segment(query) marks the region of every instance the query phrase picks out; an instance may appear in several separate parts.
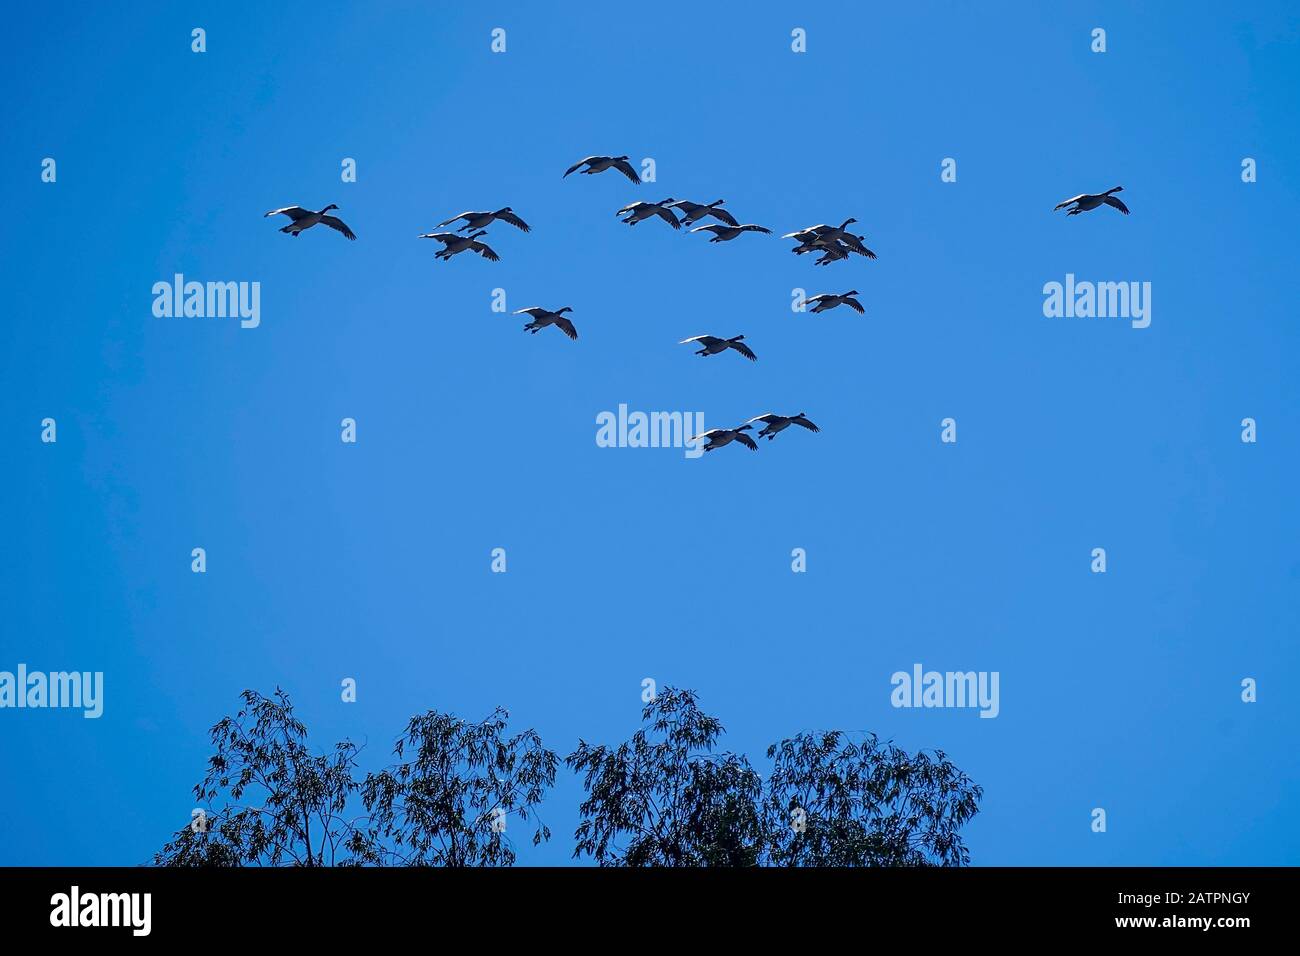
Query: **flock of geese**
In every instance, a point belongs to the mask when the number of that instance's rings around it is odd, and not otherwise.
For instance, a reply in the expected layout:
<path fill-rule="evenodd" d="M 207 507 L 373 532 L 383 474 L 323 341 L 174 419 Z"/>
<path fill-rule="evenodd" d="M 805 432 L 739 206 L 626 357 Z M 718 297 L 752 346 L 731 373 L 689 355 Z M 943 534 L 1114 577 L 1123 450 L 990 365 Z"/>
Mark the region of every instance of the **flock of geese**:
<path fill-rule="evenodd" d="M 731 241 L 746 233 L 772 234 L 769 228 L 750 223 L 740 223 L 724 207 L 723 198 L 705 205 L 670 196 L 658 202 L 635 201 L 617 210 L 620 221 L 631 226 L 656 217 L 678 231 L 685 224 L 691 233 L 711 232 L 710 243 Z M 466 211 L 438 223 L 439 229 L 461 222 L 454 232 L 429 232 L 417 238 L 437 240 L 442 246 L 434 258 L 445 261 L 469 251 L 495 263 L 501 257 L 483 240 L 488 227 L 499 220 L 527 234 L 532 228 L 508 206 L 494 211 Z M 795 240 L 794 255 L 814 254 L 816 266 L 849 259 L 854 254 L 874 261 L 878 256 L 865 245 L 866 237 L 848 229 L 858 221 L 849 217 L 839 225 L 819 224 L 785 234 L 781 238 Z M 733 429 L 714 428 L 690 439 L 705 441 L 705 452 L 723 447 L 734 441 L 754 451 L 759 446 L 746 432 L 761 422 L 758 437 L 770 440 L 793 423 L 813 432 L 821 430 L 801 412 L 791 417 L 768 413 L 750 419 Z M 331 204 L 316 212 L 296 205 L 268 211 L 265 216 L 286 215 L 291 222 L 279 230 L 294 237 L 320 223 L 355 241 L 357 235 L 339 218 L 328 213 L 340 207 Z M 627 156 L 590 155 L 567 168 L 562 179 L 573 173 L 593 175 L 614 169 L 638 186 L 643 182 Z M 531 318 L 522 328 L 532 334 L 553 325 L 572 340 L 578 340 L 577 328 L 566 315 L 574 310 L 568 306 L 552 311 L 535 305 L 514 312 Z M 701 334 L 678 342 L 698 346 L 694 354 L 705 358 L 732 350 L 754 362 L 758 357 L 744 342 L 744 334 L 727 338 Z M 1108 204 L 1128 216 L 1129 208 L 1113 195 L 1124 189 L 1120 185 L 1098 194 L 1081 194 L 1059 203 L 1053 211 L 1068 207 L 1070 217 Z M 821 293 L 805 300 L 817 314 L 845 305 L 859 314 L 866 314 L 855 288 L 841 294 Z M 694 225 L 707 217 L 717 222 Z"/>

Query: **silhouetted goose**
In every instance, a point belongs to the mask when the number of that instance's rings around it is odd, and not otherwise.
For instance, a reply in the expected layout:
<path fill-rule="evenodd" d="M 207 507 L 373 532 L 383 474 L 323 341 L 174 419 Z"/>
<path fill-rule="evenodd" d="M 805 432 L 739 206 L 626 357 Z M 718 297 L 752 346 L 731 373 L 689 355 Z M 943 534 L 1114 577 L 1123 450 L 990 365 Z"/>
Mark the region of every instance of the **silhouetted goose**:
<path fill-rule="evenodd" d="M 530 227 L 520 218 L 514 214 L 511 207 L 505 207 L 495 211 L 467 211 L 439 223 L 439 227 L 446 226 L 458 220 L 465 219 L 465 224 L 459 227 L 457 231 L 484 229 L 497 219 L 517 227 L 525 232 L 531 232 Z"/>
<path fill-rule="evenodd" d="M 770 234 L 771 230 L 761 226 L 750 224 L 738 225 L 713 224 L 702 226 L 697 226 L 689 231 L 693 233 L 703 231 L 708 231 L 714 234 L 710 242 L 730 241 L 745 232 L 754 232 Z"/>
<path fill-rule="evenodd" d="M 866 314 L 862 304 L 853 297 L 859 294 L 857 290 L 851 290 L 842 294 L 820 294 L 805 300 L 809 303 L 816 303 L 815 307 L 811 309 L 811 313 L 819 313 L 827 311 L 843 304 L 848 306 L 860 314 Z"/>
<path fill-rule="evenodd" d="M 564 317 L 564 313 L 573 311 L 571 307 L 565 307 L 553 312 L 540 307 L 530 307 L 518 310 L 513 314 L 528 314 L 533 318 L 523 328 L 533 334 L 550 325 L 554 325 L 561 329 L 570 339 L 577 340 L 578 336 L 576 329 L 570 320 Z"/>
<path fill-rule="evenodd" d="M 720 353 L 732 348 L 753 362 L 757 357 L 742 341 L 745 335 L 739 335 L 729 339 L 720 338 L 710 335 L 702 335 L 683 340 L 678 344 L 699 343 L 702 347 L 694 354 L 706 356 Z"/>
<path fill-rule="evenodd" d="M 621 221 L 632 226 L 645 219 L 657 216 L 667 222 L 675 229 L 680 229 L 680 224 L 674 213 L 667 207 L 672 200 L 672 196 L 658 203 L 651 203 L 638 201 L 621 208 L 616 214 L 620 216 L 626 213 L 631 213 Z"/>
<path fill-rule="evenodd" d="M 785 235 L 781 238 L 797 238 L 800 244 L 791 250 L 797 255 L 809 252 L 825 251 L 829 249 L 838 249 L 842 246 L 849 251 L 871 259 L 877 259 L 876 254 L 864 245 L 865 236 L 843 233 L 842 238 L 828 233 L 819 233 L 813 228 Z"/>
<path fill-rule="evenodd" d="M 782 236 L 782 238 L 799 238 L 811 234 L 821 236 L 829 240 L 836 239 L 846 242 L 851 234 L 847 232 L 847 226 L 858 221 L 854 218 L 848 218 L 839 227 L 826 224 L 819 224 Z"/>
<path fill-rule="evenodd" d="M 436 259 L 449 260 L 452 256 L 467 251 L 472 251 L 478 253 L 490 261 L 500 261 L 497 253 L 484 243 L 478 241 L 478 237 L 487 234 L 482 229 L 467 235 L 459 235 L 455 233 L 434 233 L 421 235 L 417 238 L 428 238 L 437 240 L 443 243 L 444 248 L 434 255 Z"/>
<path fill-rule="evenodd" d="M 1075 215 L 1085 211 L 1089 211 L 1105 204 L 1112 206 L 1128 216 L 1129 210 L 1123 202 L 1111 195 L 1124 189 L 1120 185 L 1100 194 L 1083 194 L 1066 200 L 1054 207 L 1054 211 L 1075 204 L 1066 215 Z"/>
<path fill-rule="evenodd" d="M 336 217 L 326 214 L 331 210 L 338 209 L 338 205 L 330 204 L 317 213 L 298 206 L 293 206 L 272 210 L 265 213 L 265 217 L 281 214 L 288 216 L 292 221 L 289 225 L 282 227 L 279 231 L 295 236 L 318 223 L 322 223 L 341 233 L 349 240 L 355 240 L 356 236 L 345 223 Z"/>
<path fill-rule="evenodd" d="M 744 424 L 735 429 L 712 429 L 693 437 L 691 442 L 702 438 L 708 440 L 703 450 L 707 452 L 724 446 L 733 441 L 738 441 L 750 449 L 756 451 L 758 446 L 750 436 L 742 433 L 747 430 L 752 430 L 752 425 Z"/>
<path fill-rule="evenodd" d="M 615 168 L 628 178 L 632 182 L 639 185 L 642 181 L 636 171 L 628 161 L 627 155 L 615 157 L 603 156 L 588 156 L 567 169 L 562 179 L 586 165 L 587 169 L 582 169 L 582 174 L 590 175 L 599 173 L 611 168 Z"/>
<path fill-rule="evenodd" d="M 767 437 L 770 442 L 777 434 L 792 424 L 796 424 L 814 432 L 820 432 L 820 428 L 806 418 L 805 413 L 801 412 L 794 416 L 782 416 L 771 413 L 764 414 L 751 419 L 746 423 L 746 427 L 755 422 L 764 422 L 764 427 L 758 434 L 759 438 Z"/>
<path fill-rule="evenodd" d="M 737 222 L 728 211 L 719 208 L 724 204 L 724 200 L 720 199 L 707 205 L 701 205 L 685 200 L 678 200 L 668 205 L 680 209 L 685 213 L 682 223 L 688 226 L 707 216 L 711 216 L 723 223 L 732 226 L 738 226 Z"/>

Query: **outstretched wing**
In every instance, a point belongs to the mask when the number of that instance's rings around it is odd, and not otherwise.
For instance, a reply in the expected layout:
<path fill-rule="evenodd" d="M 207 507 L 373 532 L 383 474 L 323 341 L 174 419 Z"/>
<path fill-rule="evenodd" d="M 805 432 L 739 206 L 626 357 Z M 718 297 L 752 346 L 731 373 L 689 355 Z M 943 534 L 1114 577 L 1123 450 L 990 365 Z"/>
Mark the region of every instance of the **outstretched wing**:
<path fill-rule="evenodd" d="M 689 232 L 693 233 L 701 231 L 708 231 L 719 235 L 726 227 L 714 224 L 709 225 L 698 226 L 689 230 Z"/>
<path fill-rule="evenodd" d="M 494 262 L 499 261 L 499 255 L 486 244 L 475 240 L 471 245 L 472 249 L 490 261 Z"/>
<path fill-rule="evenodd" d="M 635 184 L 641 184 L 641 180 L 635 169 L 625 160 L 619 160 L 614 163 L 614 167 L 626 176 L 629 180 Z"/>
<path fill-rule="evenodd" d="M 427 238 L 434 239 L 441 242 L 445 245 L 452 241 L 464 238 L 451 233 L 432 233 L 428 234 L 422 234 L 416 238 Z"/>
<path fill-rule="evenodd" d="M 342 234 L 349 240 L 355 240 L 357 237 L 348 226 L 335 216 L 325 216 L 321 218 L 320 222 L 334 229 Z"/>
<path fill-rule="evenodd" d="M 680 229 L 680 222 L 670 210 L 661 206 L 656 206 L 654 211 L 656 215 L 668 222 L 674 229 Z"/>
<path fill-rule="evenodd" d="M 853 251 L 868 258 L 875 259 L 876 255 L 863 244 L 862 237 L 847 233 L 842 242 Z"/>
<path fill-rule="evenodd" d="M 757 451 L 758 447 L 754 439 L 742 432 L 737 432 L 733 438 L 738 441 L 750 449 L 750 450 Z"/>
<path fill-rule="evenodd" d="M 797 424 L 813 432 L 820 432 L 820 428 L 805 417 L 801 415 L 795 416 L 790 419 L 793 423 Z"/>
<path fill-rule="evenodd" d="M 743 226 L 739 227 L 742 231 L 752 231 L 767 234 L 771 234 L 771 230 L 765 227 L 751 224 L 748 224 Z"/>
<path fill-rule="evenodd" d="M 1116 208 L 1124 214 L 1129 215 L 1129 210 L 1123 202 L 1114 196 L 1106 196 L 1104 200 L 1105 203 Z"/>
<path fill-rule="evenodd" d="M 737 220 L 727 211 L 718 207 L 708 207 L 708 215 L 711 215 L 727 225 L 734 227 L 738 225 Z"/>
<path fill-rule="evenodd" d="M 766 424 L 771 424 L 783 418 L 773 413 L 768 413 L 754 417 L 742 424 L 752 424 L 756 422 L 762 422 Z"/>
<path fill-rule="evenodd" d="M 541 307 L 529 307 L 517 310 L 512 314 L 528 314 L 536 318 L 538 318 L 548 313 L 548 310 Z"/>
<path fill-rule="evenodd" d="M 847 305 L 859 314 L 865 314 L 865 309 L 858 300 L 850 296 L 847 296 L 842 299 L 843 303 Z"/>
<path fill-rule="evenodd" d="M 707 346 L 715 344 L 721 340 L 717 337 L 705 334 L 683 340 L 677 344 L 688 344 L 694 342 L 699 342 Z"/>
<path fill-rule="evenodd" d="M 299 206 L 291 206 L 269 211 L 265 213 L 265 217 L 268 217 L 279 214 L 283 214 L 296 221 L 311 214 L 311 212 Z"/>
<path fill-rule="evenodd" d="M 1077 202 L 1087 196 L 1087 194 L 1081 194 L 1064 201 L 1055 206 L 1053 211 L 1059 210 L 1069 205 Z"/>
<path fill-rule="evenodd" d="M 451 223 L 461 219 L 465 219 L 467 220 L 476 213 L 473 211 L 467 211 L 436 224 L 439 227 L 448 225 Z"/>
<path fill-rule="evenodd" d="M 565 317 L 559 317 L 555 319 L 554 324 L 558 327 L 572 340 L 577 340 L 578 334 L 572 322 Z"/>
<path fill-rule="evenodd" d="M 757 357 L 749 347 L 742 342 L 729 341 L 729 347 L 739 352 L 751 361 L 756 361 Z"/>
<path fill-rule="evenodd" d="M 495 218 L 505 222 L 527 233 L 531 231 L 530 226 L 513 212 L 505 211 L 496 214 Z"/>
<path fill-rule="evenodd" d="M 566 177 L 583 166 L 592 163 L 593 161 L 603 158 L 598 156 L 589 156 L 579 161 L 567 169 L 562 178 Z"/>

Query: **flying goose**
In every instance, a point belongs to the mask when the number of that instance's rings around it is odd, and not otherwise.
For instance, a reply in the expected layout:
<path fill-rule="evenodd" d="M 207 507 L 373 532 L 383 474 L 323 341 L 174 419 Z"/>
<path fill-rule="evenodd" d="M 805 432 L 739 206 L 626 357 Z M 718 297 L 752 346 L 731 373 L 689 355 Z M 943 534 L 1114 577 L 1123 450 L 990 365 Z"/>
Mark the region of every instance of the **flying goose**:
<path fill-rule="evenodd" d="M 705 452 L 711 451 L 729 444 L 733 440 L 738 441 L 750 449 L 756 451 L 758 446 L 750 436 L 743 434 L 744 430 L 752 430 L 751 424 L 744 424 L 735 429 L 712 429 L 693 437 L 689 441 L 696 441 L 702 438 L 708 440 L 704 448 Z"/>
<path fill-rule="evenodd" d="M 1122 186 L 1118 186 L 1099 194 L 1082 194 L 1062 202 L 1054 207 L 1055 211 L 1074 204 L 1067 214 L 1073 216 L 1085 211 L 1089 211 L 1105 204 L 1112 206 L 1128 216 L 1129 210 L 1123 202 L 1111 194 L 1124 190 Z"/>
<path fill-rule="evenodd" d="M 848 241 L 850 234 L 847 230 L 847 226 L 858 221 L 854 218 L 847 218 L 839 227 L 826 224 L 819 224 L 782 236 L 782 238 L 798 238 L 808 234 L 814 234 L 829 239 L 838 239 L 842 241 Z"/>
<path fill-rule="evenodd" d="M 349 227 L 336 217 L 327 214 L 330 210 L 339 209 L 337 205 L 331 204 L 316 213 L 298 206 L 291 206 L 265 212 L 265 217 L 281 214 L 288 216 L 293 222 L 279 230 L 295 237 L 307 229 L 319 223 L 323 223 L 341 233 L 349 240 L 355 240 L 356 236 Z"/>
<path fill-rule="evenodd" d="M 698 220 L 710 215 L 726 225 L 737 226 L 737 222 L 729 212 L 720 208 L 724 204 L 724 200 L 720 199 L 707 205 L 701 205 L 685 200 L 677 200 L 667 205 L 683 210 L 685 215 L 682 221 L 685 225 L 691 226 Z"/>
<path fill-rule="evenodd" d="M 712 225 L 698 226 L 688 231 L 692 233 L 703 231 L 709 231 L 715 235 L 708 242 L 730 241 L 745 232 L 755 232 L 770 234 L 771 230 L 761 226 L 750 224 L 739 225 L 711 224 Z"/>
<path fill-rule="evenodd" d="M 636 201 L 620 209 L 616 214 L 620 216 L 629 212 L 628 217 L 620 221 L 633 226 L 642 220 L 655 216 L 662 218 L 675 229 L 680 229 L 680 223 L 675 215 L 667 206 L 673 201 L 672 196 L 658 203 Z"/>
<path fill-rule="evenodd" d="M 805 413 L 801 412 L 794 416 L 783 416 L 769 413 L 755 417 L 747 421 L 743 427 L 747 427 L 756 422 L 763 422 L 765 427 L 758 433 L 759 438 L 767 437 L 770 442 L 779 432 L 793 424 L 797 424 L 813 432 L 820 432 L 819 427 L 805 417 Z"/>
<path fill-rule="evenodd" d="M 860 314 L 866 314 L 862 304 L 854 297 L 859 294 L 857 290 L 851 290 L 841 294 L 820 294 L 807 299 L 806 303 L 816 303 L 815 307 L 810 310 L 814 314 L 828 311 L 840 305 L 847 305 Z"/>
<path fill-rule="evenodd" d="M 564 174 L 563 178 L 585 166 L 589 167 L 582 170 L 582 174 L 593 175 L 614 167 L 636 185 L 642 182 L 636 171 L 628 161 L 628 155 L 615 157 L 603 156 L 590 156 L 583 159 L 568 168 Z"/>
<path fill-rule="evenodd" d="M 864 245 L 865 236 L 843 233 L 839 236 L 828 233 L 819 233 L 815 231 L 818 227 L 811 228 L 782 236 L 782 238 L 796 238 L 800 244 L 792 250 L 796 255 L 817 251 L 822 251 L 843 246 L 849 251 L 871 259 L 877 259 L 876 254 Z"/>
<path fill-rule="evenodd" d="M 438 224 L 439 228 L 461 219 L 465 220 L 465 224 L 459 227 L 457 231 L 469 231 L 486 228 L 495 220 L 500 220 L 516 227 L 525 232 L 531 232 L 530 226 L 515 214 L 510 206 L 494 211 L 467 211 L 446 220 Z"/>
<path fill-rule="evenodd" d="M 578 334 L 573 324 L 569 319 L 564 317 L 564 313 L 573 311 L 571 307 L 565 307 L 553 312 L 540 307 L 530 307 L 516 310 L 514 314 L 528 314 L 533 318 L 523 328 L 533 334 L 550 325 L 554 325 L 561 329 L 570 339 L 577 340 Z"/>
<path fill-rule="evenodd" d="M 436 259 L 449 260 L 452 256 L 467 251 L 477 252 L 490 261 L 496 262 L 501 257 L 485 243 L 477 241 L 479 236 L 487 235 L 484 230 L 479 230 L 467 235 L 460 235 L 448 232 L 424 234 L 417 237 L 434 239 L 443 243 L 444 248 L 434 255 Z"/>
<path fill-rule="evenodd" d="M 677 344 L 699 343 L 702 347 L 694 353 L 706 357 L 710 355 L 720 353 L 732 348 L 753 362 L 758 358 L 742 341 L 746 337 L 742 334 L 729 339 L 725 339 L 709 335 L 700 335 L 683 340 Z"/>

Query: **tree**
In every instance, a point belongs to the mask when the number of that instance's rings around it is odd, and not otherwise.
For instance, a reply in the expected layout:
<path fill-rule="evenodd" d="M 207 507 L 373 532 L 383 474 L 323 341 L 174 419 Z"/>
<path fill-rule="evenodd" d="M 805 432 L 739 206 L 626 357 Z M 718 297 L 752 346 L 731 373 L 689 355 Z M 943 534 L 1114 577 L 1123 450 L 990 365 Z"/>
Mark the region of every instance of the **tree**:
<path fill-rule="evenodd" d="M 394 750 L 399 759 L 408 748 L 414 758 L 368 777 L 362 788 L 364 803 L 373 815 L 372 837 L 387 849 L 385 862 L 412 865 L 475 866 L 512 865 L 517 856 L 506 834 L 508 816 L 513 812 L 524 822 L 536 819 L 536 807 L 555 780 L 558 759 L 531 729 L 510 739 L 503 737 L 509 713 L 498 707 L 487 720 L 476 725 L 433 711 L 412 718 Z M 533 846 L 550 839 L 550 829 L 538 821 L 532 837 Z"/>
<path fill-rule="evenodd" d="M 587 796 L 580 808 L 583 818 L 575 834 L 575 858 L 587 853 L 603 866 L 737 866 L 755 864 L 763 843 L 759 804 L 762 781 L 743 756 L 710 753 L 724 729 L 718 720 L 701 712 L 693 691 L 667 688 L 643 707 L 642 721 L 650 727 L 637 730 L 631 741 L 612 749 L 581 742 L 565 763 L 583 775 Z"/>
<path fill-rule="evenodd" d="M 355 780 L 357 747 L 349 742 L 338 743 L 332 755 L 312 755 L 307 747 L 305 726 L 295 718 L 289 697 L 278 689 L 270 699 L 248 689 L 242 693 L 243 706 L 234 717 L 225 717 L 211 728 L 210 737 L 217 752 L 210 758 L 206 777 L 194 789 L 195 796 L 207 808 L 154 856 L 155 865 L 188 866 L 294 865 L 311 866 L 335 864 L 342 852 L 345 861 L 369 859 L 375 849 L 354 822 L 343 815 L 358 786 Z M 219 795 L 224 798 L 220 809 L 212 808 Z"/>
<path fill-rule="evenodd" d="M 774 768 L 765 783 L 742 756 L 711 754 L 723 732 L 720 721 L 700 711 L 695 693 L 667 688 L 642 710 L 643 728 L 616 749 L 584 743 L 566 761 L 585 775 L 586 800 L 582 803 L 575 855 L 590 854 L 600 865 L 773 866 L 896 866 L 965 865 L 970 859 L 958 830 L 975 815 L 983 791 L 940 752 L 911 754 L 870 734 L 859 744 L 840 731 L 795 736 L 767 749 Z"/>
<path fill-rule="evenodd" d="M 775 762 L 766 787 L 767 863 L 782 866 L 957 866 L 969 863 L 969 852 L 960 838 L 959 829 L 977 813 L 982 791 L 941 752 L 911 754 L 870 734 L 858 744 L 839 731 L 817 734 L 802 734 L 769 747 L 766 755 Z"/>
<path fill-rule="evenodd" d="M 248 689 L 241 695 L 243 706 L 234 717 L 225 717 L 210 730 L 215 751 L 203 781 L 193 789 L 204 813 L 182 829 L 154 856 L 153 864 L 174 866 L 387 865 L 393 863 L 439 865 L 510 865 L 516 858 L 503 823 L 510 812 L 530 820 L 546 789 L 553 784 L 558 759 L 531 730 L 508 739 L 503 736 L 509 714 L 499 709 L 479 725 L 432 711 L 412 718 L 394 750 L 399 763 L 359 781 L 358 747 L 347 741 L 337 744 L 331 754 L 313 755 L 307 745 L 306 727 L 295 718 L 289 697 L 278 689 L 270 699 Z M 539 825 L 533 843 L 549 838 L 549 830 Z M 400 762 L 408 750 L 414 759 Z"/>

